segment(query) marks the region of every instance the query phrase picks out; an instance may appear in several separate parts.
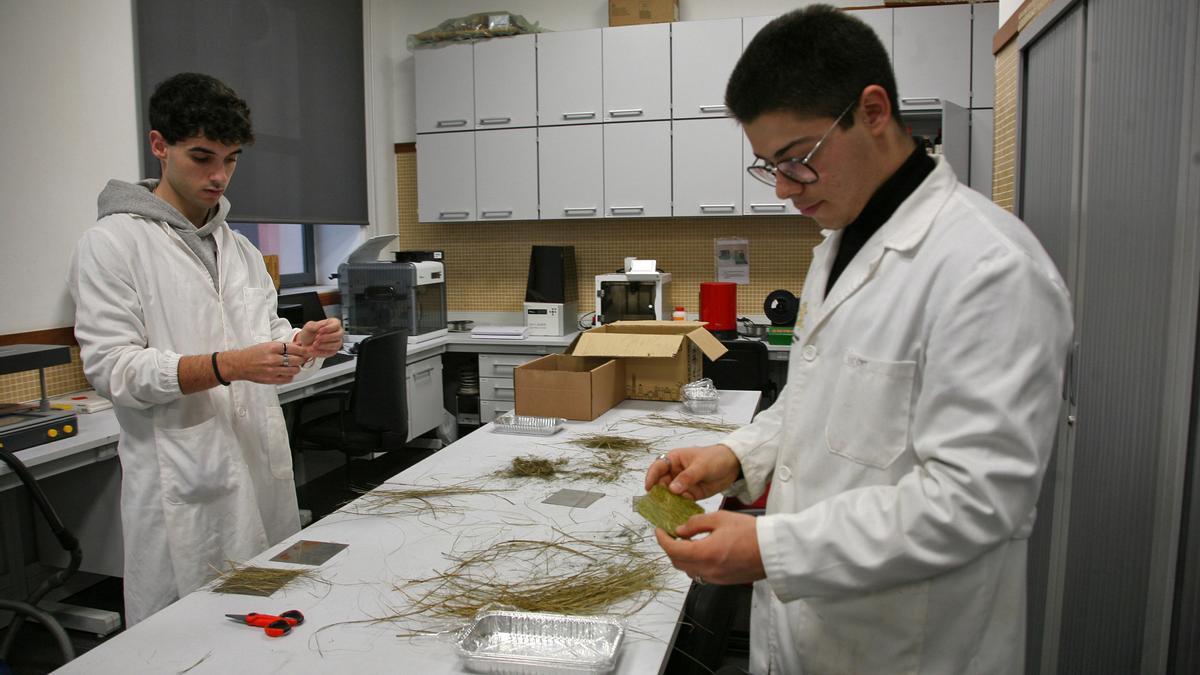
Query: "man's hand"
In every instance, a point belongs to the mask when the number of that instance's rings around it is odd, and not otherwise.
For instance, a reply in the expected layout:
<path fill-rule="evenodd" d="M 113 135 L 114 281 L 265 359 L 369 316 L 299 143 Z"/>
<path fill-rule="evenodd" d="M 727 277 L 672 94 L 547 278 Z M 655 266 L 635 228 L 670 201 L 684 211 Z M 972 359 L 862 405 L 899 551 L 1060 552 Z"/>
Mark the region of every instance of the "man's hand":
<path fill-rule="evenodd" d="M 339 319 L 333 318 L 328 318 L 321 321 L 311 321 L 306 323 L 300 332 L 295 335 L 294 342 L 309 349 L 310 358 L 323 358 L 331 356 L 342 348 L 344 332 Z"/>
<path fill-rule="evenodd" d="M 269 341 L 238 350 L 222 352 L 218 354 L 218 363 L 221 373 L 229 380 L 245 380 L 265 384 L 282 384 L 290 382 L 299 372 L 300 366 L 312 357 L 311 348 L 300 344 Z"/>
<path fill-rule="evenodd" d="M 733 584 L 754 582 L 766 578 L 758 543 L 755 518 L 749 515 L 725 511 L 694 515 L 675 531 L 682 539 L 673 539 L 661 529 L 656 529 L 656 538 L 676 568 L 686 573 L 694 579 L 720 584 Z M 709 536 L 693 541 L 687 539 L 707 531 Z"/>
<path fill-rule="evenodd" d="M 648 469 L 645 481 L 645 488 L 648 492 L 655 484 L 662 484 L 675 494 L 681 494 L 697 501 L 718 493 L 736 481 L 740 465 L 738 458 L 728 446 L 718 444 L 710 446 L 677 448 L 667 453 L 665 457 L 654 461 Z"/>

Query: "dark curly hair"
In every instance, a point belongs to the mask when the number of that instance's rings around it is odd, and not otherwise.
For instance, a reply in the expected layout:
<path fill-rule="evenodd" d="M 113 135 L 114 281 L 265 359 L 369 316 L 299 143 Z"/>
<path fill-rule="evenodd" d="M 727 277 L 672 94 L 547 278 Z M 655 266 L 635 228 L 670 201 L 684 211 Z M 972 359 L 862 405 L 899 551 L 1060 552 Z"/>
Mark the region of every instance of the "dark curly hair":
<path fill-rule="evenodd" d="M 160 132 L 170 145 L 190 137 L 200 136 L 229 145 L 248 145 L 254 142 L 250 111 L 246 103 L 229 87 L 212 76 L 196 73 L 179 73 L 158 84 L 149 102 L 149 120 L 151 129 Z"/>
<path fill-rule="evenodd" d="M 836 117 L 871 84 L 884 87 L 892 106 L 892 115 L 898 124 L 901 120 L 894 74 L 886 50 L 872 29 L 851 13 L 826 5 L 813 5 L 781 15 L 763 28 L 748 45 L 731 74 L 725 91 L 726 105 L 739 122 L 749 123 L 768 112 L 790 112 L 802 118 Z M 843 117 L 841 127 L 850 128 L 854 122 L 853 114 Z"/>

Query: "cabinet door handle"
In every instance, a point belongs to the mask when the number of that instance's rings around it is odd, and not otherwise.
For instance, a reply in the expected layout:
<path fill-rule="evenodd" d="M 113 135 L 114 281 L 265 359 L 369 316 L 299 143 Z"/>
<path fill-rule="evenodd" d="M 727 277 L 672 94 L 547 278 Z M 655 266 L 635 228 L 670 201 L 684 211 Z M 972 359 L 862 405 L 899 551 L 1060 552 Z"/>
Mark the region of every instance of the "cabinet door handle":
<path fill-rule="evenodd" d="M 581 215 L 594 214 L 598 211 L 596 207 L 568 207 L 563 209 L 564 215 Z"/>
<path fill-rule="evenodd" d="M 752 203 L 750 207 L 752 211 L 773 212 L 782 212 L 786 210 L 786 205 L 777 203 L 762 203 L 758 204 Z"/>
<path fill-rule="evenodd" d="M 514 391 L 516 387 L 507 386 L 509 387 L 501 386 L 495 386 L 493 391 Z"/>
<path fill-rule="evenodd" d="M 482 125 L 492 125 L 507 124 L 511 122 L 511 117 L 496 117 L 494 118 L 481 118 L 478 122 Z"/>
<path fill-rule="evenodd" d="M 920 104 L 931 104 L 936 105 L 940 103 L 941 99 L 938 97 L 901 97 L 900 99 L 902 103 L 913 105 Z"/>
<path fill-rule="evenodd" d="M 512 210 L 492 210 L 488 211 L 482 211 L 480 215 L 484 218 L 507 218 L 512 216 L 513 212 Z"/>
<path fill-rule="evenodd" d="M 431 378 L 433 373 L 433 369 L 429 369 L 422 372 L 416 373 L 413 376 L 414 381 L 419 378 Z"/>
<path fill-rule="evenodd" d="M 624 214 L 629 215 L 636 214 L 640 214 L 644 212 L 644 206 L 610 206 L 610 212 L 614 215 L 620 215 Z"/>
<path fill-rule="evenodd" d="M 727 112 L 727 107 L 723 105 L 703 105 L 699 107 L 700 112 L 705 113 L 722 113 Z"/>
<path fill-rule="evenodd" d="M 439 120 L 436 124 L 436 128 L 457 127 L 465 126 L 467 123 L 466 119 L 455 119 L 451 120 Z"/>
<path fill-rule="evenodd" d="M 469 217 L 469 211 L 441 211 L 438 215 L 439 219 L 465 219 Z"/>
<path fill-rule="evenodd" d="M 640 116 L 644 114 L 643 109 L 628 109 L 610 110 L 608 114 L 612 117 L 625 117 Z"/>
<path fill-rule="evenodd" d="M 700 207 L 701 212 L 705 213 L 724 212 L 732 212 L 736 209 L 734 204 L 701 204 Z"/>
<path fill-rule="evenodd" d="M 563 113 L 562 118 L 567 120 L 580 119 L 595 119 L 596 113 L 594 112 L 573 112 L 569 113 Z"/>

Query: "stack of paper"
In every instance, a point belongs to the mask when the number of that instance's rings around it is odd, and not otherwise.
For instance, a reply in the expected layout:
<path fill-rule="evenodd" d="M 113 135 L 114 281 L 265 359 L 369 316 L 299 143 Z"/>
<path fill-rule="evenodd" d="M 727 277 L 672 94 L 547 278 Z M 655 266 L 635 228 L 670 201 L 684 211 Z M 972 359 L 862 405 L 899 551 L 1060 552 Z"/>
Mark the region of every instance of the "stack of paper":
<path fill-rule="evenodd" d="M 472 338 L 520 340 L 526 338 L 527 328 L 524 326 L 476 326 L 471 331 Z"/>
<path fill-rule="evenodd" d="M 112 403 L 108 400 L 101 397 L 93 390 L 82 391 L 50 399 L 51 406 L 56 409 L 73 411 L 77 413 L 93 413 L 112 408 Z"/>

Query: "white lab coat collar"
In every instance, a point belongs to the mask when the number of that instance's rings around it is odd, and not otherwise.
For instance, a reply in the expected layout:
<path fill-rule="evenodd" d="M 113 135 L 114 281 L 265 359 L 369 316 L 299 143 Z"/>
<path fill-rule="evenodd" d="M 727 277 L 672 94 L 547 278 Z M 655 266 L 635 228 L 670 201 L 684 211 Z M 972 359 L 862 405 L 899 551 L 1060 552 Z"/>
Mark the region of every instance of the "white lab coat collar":
<path fill-rule="evenodd" d="M 827 296 L 826 288 L 833 263 L 843 234 L 842 230 L 822 230 L 825 240 L 814 249 L 814 260 L 806 286 L 805 299 L 812 316 L 798 332 L 797 338 L 804 341 L 843 303 L 872 278 L 885 252 L 889 250 L 904 253 L 917 247 L 928 232 L 934 219 L 944 206 L 957 183 L 957 179 L 950 166 L 943 158 L 936 158 L 936 167 L 869 240 L 850 262 L 839 278 L 839 282 Z"/>

